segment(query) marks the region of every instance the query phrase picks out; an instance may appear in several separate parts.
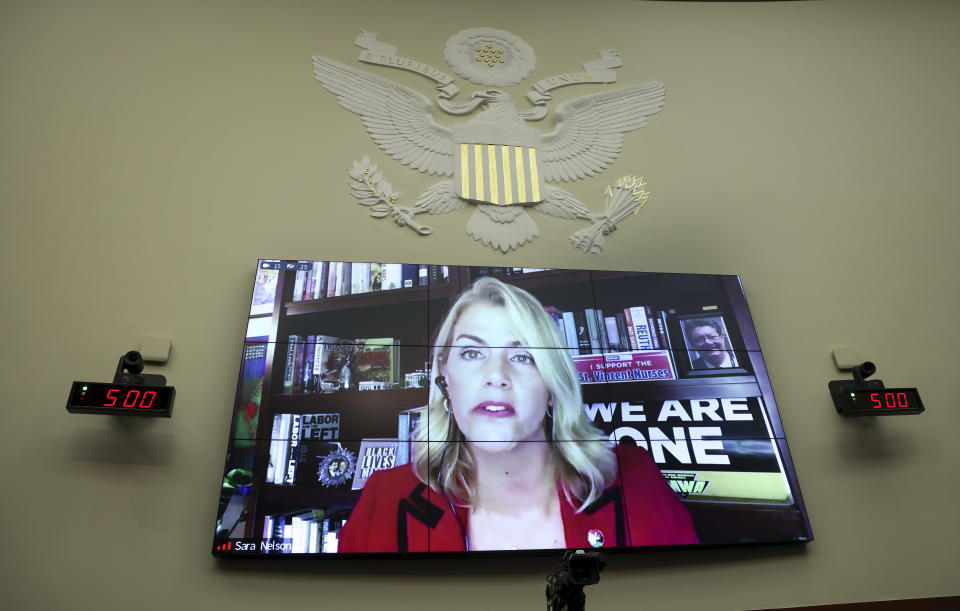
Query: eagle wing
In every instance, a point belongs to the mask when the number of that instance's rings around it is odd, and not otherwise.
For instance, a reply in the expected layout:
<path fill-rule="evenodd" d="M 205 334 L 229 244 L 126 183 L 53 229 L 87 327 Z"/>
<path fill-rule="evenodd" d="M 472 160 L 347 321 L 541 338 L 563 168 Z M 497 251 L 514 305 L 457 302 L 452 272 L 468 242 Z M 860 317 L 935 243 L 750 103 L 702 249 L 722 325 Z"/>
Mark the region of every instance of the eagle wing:
<path fill-rule="evenodd" d="M 543 137 L 540 152 L 544 181 L 573 181 L 601 172 L 617 158 L 622 148 L 622 134 L 643 127 L 646 123 L 646 117 L 658 111 L 665 102 L 664 85 L 658 81 L 611 92 L 589 95 L 562 103 L 556 110 L 556 129 Z"/>
<path fill-rule="evenodd" d="M 437 124 L 432 117 L 432 106 L 425 96 L 415 91 L 377 76 L 347 66 L 321 56 L 313 56 L 314 75 L 324 88 L 336 95 L 342 107 L 361 116 L 368 132 L 380 148 L 402 163 L 422 172 L 450 176 L 454 174 L 454 150 L 451 130 Z"/>

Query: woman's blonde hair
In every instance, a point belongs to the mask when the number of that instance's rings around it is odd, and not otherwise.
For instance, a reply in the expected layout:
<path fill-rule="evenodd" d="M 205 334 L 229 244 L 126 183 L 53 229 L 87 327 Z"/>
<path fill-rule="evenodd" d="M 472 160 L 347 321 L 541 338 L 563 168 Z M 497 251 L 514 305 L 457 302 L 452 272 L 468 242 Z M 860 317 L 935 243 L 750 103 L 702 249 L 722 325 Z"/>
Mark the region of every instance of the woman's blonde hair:
<path fill-rule="evenodd" d="M 415 435 L 413 466 L 420 480 L 450 498 L 467 505 L 473 505 L 476 483 L 472 481 L 473 455 L 452 415 L 444 405 L 444 396 L 435 381 L 450 352 L 454 327 L 464 311 L 475 303 L 491 304 L 503 308 L 525 347 L 533 354 L 538 370 L 548 389 L 553 412 L 544 419 L 544 426 L 558 481 L 567 499 L 581 511 L 599 497 L 616 477 L 616 462 L 611 443 L 588 420 L 583 408 L 578 375 L 558 327 L 537 299 L 526 291 L 489 277 L 482 277 L 459 297 L 439 327 L 433 349 L 429 398 L 426 415 L 421 420 Z"/>

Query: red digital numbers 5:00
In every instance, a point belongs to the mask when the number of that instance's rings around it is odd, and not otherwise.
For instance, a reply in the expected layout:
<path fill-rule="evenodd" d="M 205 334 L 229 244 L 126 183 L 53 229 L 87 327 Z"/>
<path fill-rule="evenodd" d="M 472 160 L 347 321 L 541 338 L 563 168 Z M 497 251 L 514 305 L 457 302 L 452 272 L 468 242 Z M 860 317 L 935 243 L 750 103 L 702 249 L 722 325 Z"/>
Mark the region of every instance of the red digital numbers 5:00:
<path fill-rule="evenodd" d="M 152 406 L 157 393 L 154 391 L 145 391 L 141 392 L 140 390 L 131 389 L 126 391 L 120 404 L 123 407 L 130 407 L 149 408 Z M 114 388 L 109 390 L 106 394 L 108 401 L 103 403 L 104 407 L 115 407 L 120 399 L 117 394 L 122 390 Z"/>
<path fill-rule="evenodd" d="M 888 408 L 905 408 L 909 406 L 907 395 L 903 392 L 885 392 L 883 393 L 875 392 L 870 394 L 870 399 L 874 404 L 873 409 Z M 881 393 L 883 396 L 883 401 L 880 397 Z"/>

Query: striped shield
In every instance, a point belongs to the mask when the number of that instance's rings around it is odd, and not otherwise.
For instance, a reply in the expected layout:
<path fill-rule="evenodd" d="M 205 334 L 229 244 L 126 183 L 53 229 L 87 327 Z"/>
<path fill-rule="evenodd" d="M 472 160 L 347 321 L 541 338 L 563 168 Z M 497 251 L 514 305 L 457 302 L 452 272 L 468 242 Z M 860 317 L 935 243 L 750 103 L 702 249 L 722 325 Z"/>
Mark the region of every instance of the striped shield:
<path fill-rule="evenodd" d="M 539 133 L 535 130 L 524 130 L 519 134 L 502 133 L 504 130 L 486 130 L 500 133 L 478 133 L 476 123 L 463 126 L 475 129 L 455 130 L 456 152 L 459 158 L 455 166 L 455 188 L 458 196 L 471 201 L 501 205 L 538 203 L 542 201 L 543 186 L 536 147 L 539 142 Z M 489 143 L 493 139 L 496 143 Z"/>

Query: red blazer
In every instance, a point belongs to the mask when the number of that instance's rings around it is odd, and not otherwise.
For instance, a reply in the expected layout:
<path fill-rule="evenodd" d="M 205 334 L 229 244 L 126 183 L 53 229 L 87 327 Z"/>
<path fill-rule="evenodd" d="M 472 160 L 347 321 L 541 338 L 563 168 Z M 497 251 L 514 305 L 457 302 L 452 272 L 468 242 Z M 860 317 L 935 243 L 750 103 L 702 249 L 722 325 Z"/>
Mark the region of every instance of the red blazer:
<path fill-rule="evenodd" d="M 410 464 L 373 473 L 365 484 L 362 495 L 339 535 L 338 552 L 392 552 L 465 551 L 469 512 L 467 508 L 454 506 L 448 499 L 429 488 L 418 479 Z M 672 545 L 699 543 L 689 512 L 670 487 L 647 452 L 636 446 L 617 446 L 619 468 L 617 480 L 594 502 L 579 514 L 558 489 L 567 548 L 591 548 L 586 535 L 592 530 L 602 533 L 604 547 Z"/>

